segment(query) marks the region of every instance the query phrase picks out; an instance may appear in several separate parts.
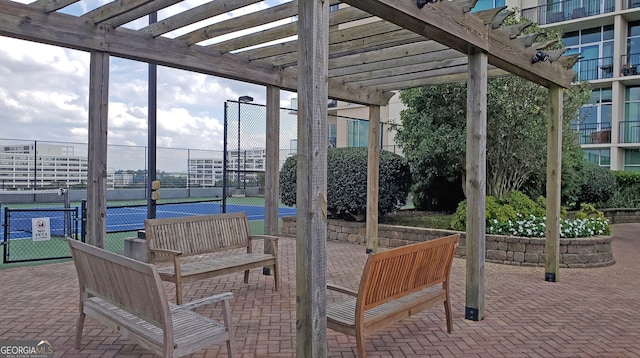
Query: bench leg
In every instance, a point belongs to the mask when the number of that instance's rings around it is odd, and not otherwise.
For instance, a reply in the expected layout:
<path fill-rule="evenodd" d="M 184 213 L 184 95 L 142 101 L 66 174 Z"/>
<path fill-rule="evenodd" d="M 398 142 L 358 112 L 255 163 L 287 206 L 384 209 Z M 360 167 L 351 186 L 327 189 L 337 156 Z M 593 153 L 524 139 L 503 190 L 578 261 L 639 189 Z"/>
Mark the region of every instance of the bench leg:
<path fill-rule="evenodd" d="M 176 278 L 176 301 L 177 305 L 179 305 L 183 304 L 183 287 L 182 282 L 180 279 Z"/>
<path fill-rule="evenodd" d="M 356 330 L 356 335 L 355 333 L 356 341 L 357 345 L 358 355 L 361 358 L 366 358 L 366 354 L 364 338 L 365 338 L 363 333 Z"/>
<path fill-rule="evenodd" d="M 85 315 L 83 311 L 83 306 L 81 302 L 80 307 L 80 309 L 79 314 L 77 319 L 76 330 L 76 335 L 75 348 L 79 350 L 80 348 L 84 322 L 85 318 Z"/>
<path fill-rule="evenodd" d="M 278 265 L 276 264 L 273 265 L 274 276 L 274 280 L 275 290 L 278 291 L 279 291 L 279 287 L 280 283 L 279 280 L 279 276 Z"/>
<path fill-rule="evenodd" d="M 451 312 L 451 306 L 450 301 L 448 298 L 444 301 L 445 314 L 446 316 L 447 330 L 448 334 L 453 332 L 453 326 Z"/>
<path fill-rule="evenodd" d="M 230 308 L 228 301 L 224 299 L 223 304 L 223 311 L 224 323 L 227 328 L 228 334 L 229 336 L 226 344 L 229 358 L 234 358 L 234 333 L 232 323 L 231 321 Z"/>
<path fill-rule="evenodd" d="M 247 284 L 249 283 L 249 272 L 250 272 L 249 270 L 245 270 L 244 273 L 244 283 Z"/>

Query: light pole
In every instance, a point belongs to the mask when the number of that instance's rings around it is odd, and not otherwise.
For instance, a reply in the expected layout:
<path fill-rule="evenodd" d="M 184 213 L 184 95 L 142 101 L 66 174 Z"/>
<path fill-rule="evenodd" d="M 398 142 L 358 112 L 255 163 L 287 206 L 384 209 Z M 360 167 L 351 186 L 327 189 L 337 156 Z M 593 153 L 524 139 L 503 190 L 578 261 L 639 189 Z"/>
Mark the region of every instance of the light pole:
<path fill-rule="evenodd" d="M 238 99 L 238 131 L 237 138 L 238 136 L 237 164 L 237 187 L 238 191 L 241 187 L 240 184 L 241 180 L 240 167 L 240 162 L 241 158 L 240 151 L 241 129 L 241 102 L 253 102 L 253 97 L 249 96 L 240 96 Z"/>

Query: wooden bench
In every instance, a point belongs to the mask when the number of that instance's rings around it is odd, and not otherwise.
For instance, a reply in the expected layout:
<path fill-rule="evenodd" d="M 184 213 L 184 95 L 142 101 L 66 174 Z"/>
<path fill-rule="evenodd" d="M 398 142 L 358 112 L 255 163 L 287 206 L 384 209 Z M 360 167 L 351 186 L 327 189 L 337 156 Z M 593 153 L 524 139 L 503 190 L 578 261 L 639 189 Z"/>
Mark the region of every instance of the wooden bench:
<path fill-rule="evenodd" d="M 444 303 L 446 318 L 447 332 L 452 333 L 452 324 L 449 288 L 451 266 L 459 238 L 459 234 L 392 249 L 384 252 L 372 254 L 367 259 L 361 279 L 358 292 L 342 287 L 329 284 L 328 289 L 351 296 L 348 300 L 332 303 L 327 306 L 327 328 L 356 337 L 358 354 L 362 358 L 366 357 L 364 337 L 400 320 L 439 303 Z"/>
<path fill-rule="evenodd" d="M 80 292 L 79 314 L 76 327 L 76 349 L 80 349 L 85 316 L 89 316 L 108 326 L 147 349 L 163 357 L 179 357 L 219 343 L 226 342 L 228 357 L 233 357 L 233 335 L 228 300 L 234 296 L 229 292 L 207 297 L 181 306 L 168 303 L 164 288 L 155 266 L 112 253 L 96 247 L 73 240 L 68 240 L 78 277 Z M 223 323 L 217 321 L 193 311 L 194 307 L 222 301 Z"/>
<path fill-rule="evenodd" d="M 249 269 L 273 265 L 275 289 L 279 289 L 279 279 L 277 265 L 277 237 L 262 235 L 251 235 L 246 212 L 161 219 L 147 219 L 144 223 L 147 249 L 147 255 L 149 262 L 155 264 L 172 260 L 174 265 L 157 268 L 162 280 L 175 283 L 176 289 L 176 300 L 178 304 L 182 304 L 183 298 L 183 284 L 234 272 L 244 271 L 244 282 L 248 283 Z M 259 239 L 271 240 L 273 250 L 273 254 L 255 253 L 252 249 L 252 239 Z M 212 257 L 208 254 L 225 251 L 225 254 Z M 190 256 L 191 260 L 183 260 Z M 246 249 L 241 252 L 237 249 Z"/>

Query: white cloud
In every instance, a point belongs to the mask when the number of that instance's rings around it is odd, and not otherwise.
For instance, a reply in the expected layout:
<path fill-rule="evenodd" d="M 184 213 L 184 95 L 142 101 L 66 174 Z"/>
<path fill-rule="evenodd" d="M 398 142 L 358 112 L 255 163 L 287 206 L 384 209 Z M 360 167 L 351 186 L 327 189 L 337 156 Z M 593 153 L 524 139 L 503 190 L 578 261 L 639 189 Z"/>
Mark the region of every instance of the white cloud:
<path fill-rule="evenodd" d="M 49 141 L 84 143 L 88 142 L 89 53 L 9 38 L 0 37 L 0 138 L 2 143 L 12 140 Z M 255 104 L 265 104 L 265 87 L 166 67 L 158 66 L 157 104 L 157 144 L 161 147 L 185 148 L 222 151 L 223 140 L 224 105 L 226 100 L 235 100 L 244 95 L 253 96 Z M 112 57 L 110 63 L 108 138 L 110 145 L 133 145 L 143 147 L 147 145 L 148 85 L 148 64 Z M 68 13 L 84 13 L 108 1 L 104 0 L 92 0 L 75 4 L 64 9 Z M 243 124 L 243 142 L 264 142 L 264 130 L 257 127 L 252 130 Z M 233 12 L 234 16 L 287 1 L 274 0 L 259 3 Z M 174 13 L 187 7 L 192 7 L 207 1 L 201 0 L 188 0 L 177 4 Z M 282 91 L 280 105 L 289 108 L 295 93 Z M 116 161 L 124 160 L 127 155 L 109 155 L 110 167 L 123 167 Z M 293 132 L 289 129 L 283 132 L 287 135 L 281 142 L 288 144 L 289 138 L 295 138 L 295 127 Z M 135 148 L 135 159 L 139 161 L 139 150 Z M 290 126 L 296 122 L 286 119 Z M 28 4 L 32 0 L 20 0 Z"/>

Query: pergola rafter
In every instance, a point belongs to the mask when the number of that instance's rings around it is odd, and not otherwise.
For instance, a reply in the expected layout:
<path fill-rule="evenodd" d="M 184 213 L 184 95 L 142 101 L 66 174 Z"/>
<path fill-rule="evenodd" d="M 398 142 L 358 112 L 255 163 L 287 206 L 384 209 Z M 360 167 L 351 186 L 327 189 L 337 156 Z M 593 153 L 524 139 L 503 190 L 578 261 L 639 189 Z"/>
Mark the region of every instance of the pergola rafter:
<path fill-rule="evenodd" d="M 324 355 L 326 325 L 323 320 L 326 223 L 326 97 L 370 106 L 367 234 L 367 248 L 374 251 L 377 246 L 377 185 L 379 150 L 376 144 L 379 133 L 380 106 L 386 105 L 396 90 L 448 82 L 468 81 L 467 188 L 467 296 L 465 317 L 481 321 L 484 315 L 484 198 L 486 139 L 486 82 L 488 77 L 513 74 L 549 88 L 551 102 L 548 121 L 548 154 L 547 263 L 545 279 L 557 281 L 559 242 L 559 185 L 562 113 L 562 89 L 570 86 L 574 75 L 570 69 L 579 57 L 575 55 L 563 56 L 563 49 L 548 52 L 550 61 L 531 63 L 536 52 L 554 45 L 553 41 L 537 42 L 540 34 L 520 35 L 526 24 L 503 26 L 503 21 L 514 13 L 495 9 L 470 13 L 477 0 L 440 1 L 429 3 L 412 0 L 342 0 L 350 6 L 330 12 L 329 5 L 339 4 L 337 0 L 293 0 L 274 6 L 259 0 L 210 0 L 197 7 L 172 7 L 183 2 L 178 0 L 114 0 L 76 16 L 60 11 L 82 0 L 38 0 L 29 4 L 0 0 L 0 35 L 91 52 L 91 72 L 89 126 L 90 170 L 88 181 L 89 215 L 87 234 L 94 244 L 101 246 L 105 231 L 106 145 L 109 57 L 114 56 L 267 86 L 268 124 L 277 125 L 278 90 L 298 91 L 298 239 L 297 244 L 298 356 L 319 357 Z M 270 188 L 266 195 L 266 232 L 277 230 L 277 190 Z M 268 183 L 277 183 L 275 152 L 277 135 L 269 131 L 267 145 Z M 132 22 L 170 8 L 174 14 L 134 30 Z M 236 16 L 236 11 L 259 2 L 263 9 Z"/>

